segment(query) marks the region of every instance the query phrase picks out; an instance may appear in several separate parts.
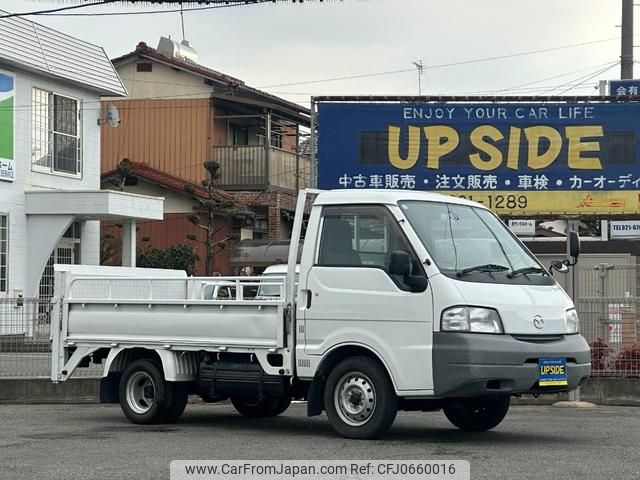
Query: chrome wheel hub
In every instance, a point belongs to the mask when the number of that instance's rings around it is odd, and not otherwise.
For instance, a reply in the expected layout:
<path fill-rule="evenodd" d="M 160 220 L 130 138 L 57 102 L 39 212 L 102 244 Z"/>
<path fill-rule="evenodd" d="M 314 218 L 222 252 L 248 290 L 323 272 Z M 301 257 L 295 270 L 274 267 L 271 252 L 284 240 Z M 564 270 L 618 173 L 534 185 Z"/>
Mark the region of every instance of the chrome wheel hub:
<path fill-rule="evenodd" d="M 133 374 L 126 383 L 126 398 L 128 406 L 137 414 L 145 414 L 151 409 L 155 401 L 156 393 L 156 387 L 150 375 L 145 372 L 140 371 Z"/>
<path fill-rule="evenodd" d="M 374 386 L 368 377 L 361 372 L 349 372 L 340 378 L 337 384 L 334 394 L 334 401 L 337 412 L 343 421 L 352 426 L 359 426 L 363 425 L 369 421 L 375 410 L 376 404 L 376 394 Z"/>

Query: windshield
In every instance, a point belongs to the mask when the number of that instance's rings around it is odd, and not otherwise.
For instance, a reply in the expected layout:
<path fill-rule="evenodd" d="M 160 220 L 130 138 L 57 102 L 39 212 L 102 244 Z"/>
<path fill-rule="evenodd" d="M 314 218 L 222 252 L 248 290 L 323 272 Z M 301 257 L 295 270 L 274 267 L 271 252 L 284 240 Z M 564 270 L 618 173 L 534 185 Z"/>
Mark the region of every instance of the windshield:
<path fill-rule="evenodd" d="M 400 203 L 401 209 L 440 270 L 444 273 L 452 273 L 483 265 L 502 266 L 511 271 L 531 267 L 541 268 L 539 264 L 531 255 L 511 234 L 506 227 L 496 216 L 486 209 L 454 204 L 416 201 L 409 201 Z"/>
<path fill-rule="evenodd" d="M 282 296 L 284 292 L 283 288 L 284 282 L 286 275 L 285 273 L 269 273 L 263 275 L 263 279 L 261 282 L 258 292 L 257 296 L 262 297 L 278 297 Z M 299 275 L 297 272 L 295 275 L 295 281 L 297 285 Z M 261 283 L 263 282 L 268 282 L 269 284 Z"/>

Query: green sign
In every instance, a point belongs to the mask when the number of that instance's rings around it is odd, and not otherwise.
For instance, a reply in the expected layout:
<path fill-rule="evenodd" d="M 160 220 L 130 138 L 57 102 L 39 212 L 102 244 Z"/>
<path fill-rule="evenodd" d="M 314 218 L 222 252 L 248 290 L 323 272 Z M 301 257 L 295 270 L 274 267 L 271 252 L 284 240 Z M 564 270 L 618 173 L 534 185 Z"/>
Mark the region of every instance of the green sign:
<path fill-rule="evenodd" d="M 15 89 L 15 78 L 12 74 L 0 71 L 0 180 L 11 181 L 15 181 L 14 139 L 14 111 Z"/>

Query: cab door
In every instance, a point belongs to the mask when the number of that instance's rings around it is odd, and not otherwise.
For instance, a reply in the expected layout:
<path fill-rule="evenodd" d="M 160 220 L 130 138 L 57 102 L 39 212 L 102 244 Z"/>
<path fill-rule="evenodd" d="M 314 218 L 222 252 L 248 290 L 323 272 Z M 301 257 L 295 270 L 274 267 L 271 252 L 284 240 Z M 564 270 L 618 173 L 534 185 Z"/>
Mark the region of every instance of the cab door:
<path fill-rule="evenodd" d="M 427 284 L 416 290 L 415 285 L 410 286 L 406 275 L 397 273 L 391 263 L 392 253 L 405 252 L 410 256 L 411 276 L 427 276 L 422 265 L 393 214 L 386 206 L 378 205 L 348 206 L 325 206 L 322 210 L 319 227 L 320 235 L 316 244 L 314 261 L 306 276 L 305 341 L 305 355 L 321 356 L 330 350 L 341 345 L 360 345 L 374 352 L 387 366 L 397 391 L 432 390 L 431 352 L 433 323 L 433 314 L 431 290 Z"/>

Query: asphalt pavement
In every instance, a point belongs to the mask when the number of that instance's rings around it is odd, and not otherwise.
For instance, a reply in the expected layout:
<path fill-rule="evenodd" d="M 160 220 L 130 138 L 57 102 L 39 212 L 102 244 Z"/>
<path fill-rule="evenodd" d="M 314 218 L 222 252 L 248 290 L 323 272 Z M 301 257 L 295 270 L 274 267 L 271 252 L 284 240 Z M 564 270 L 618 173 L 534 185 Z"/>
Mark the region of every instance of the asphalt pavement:
<path fill-rule="evenodd" d="M 452 427 L 441 412 L 423 413 L 399 413 L 394 425 L 384 439 L 372 441 L 358 441 L 341 438 L 334 433 L 324 416 L 309 418 L 305 416 L 306 405 L 294 404 L 281 417 L 257 420 L 242 417 L 229 405 L 190 404 L 179 423 L 171 425 L 141 426 L 128 423 L 117 405 L 0 405 L 0 479 L 98 479 L 102 480 L 131 479 L 163 479 L 169 477 L 169 461 L 176 459 L 337 459 L 345 460 L 464 459 L 471 463 L 471 479 L 599 479 L 640 479 L 640 407 L 598 407 L 594 409 L 565 409 L 535 406 L 513 406 L 506 419 L 494 431 L 482 433 L 464 433 Z"/>

